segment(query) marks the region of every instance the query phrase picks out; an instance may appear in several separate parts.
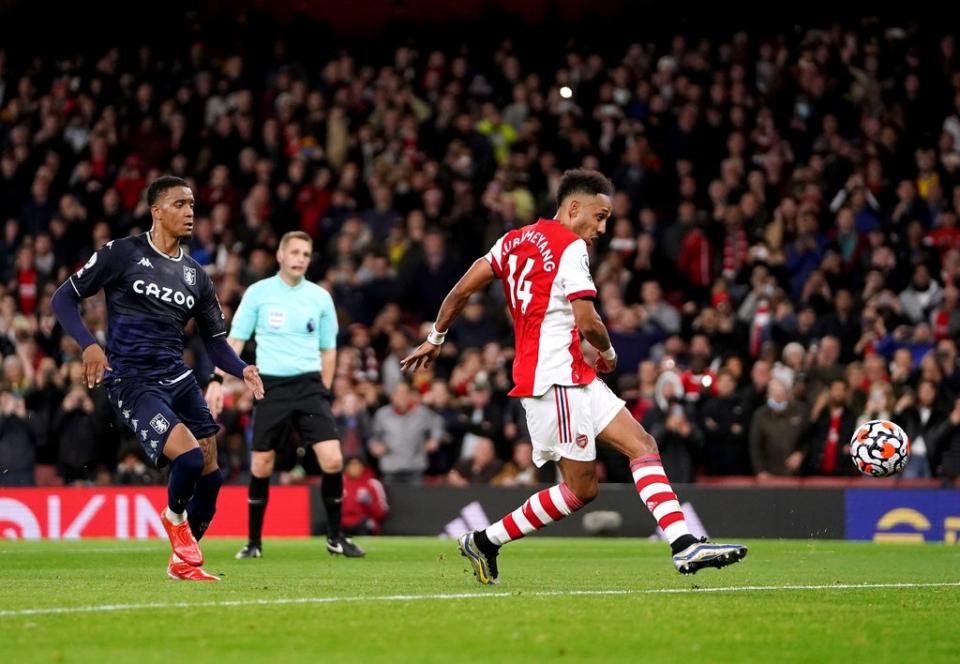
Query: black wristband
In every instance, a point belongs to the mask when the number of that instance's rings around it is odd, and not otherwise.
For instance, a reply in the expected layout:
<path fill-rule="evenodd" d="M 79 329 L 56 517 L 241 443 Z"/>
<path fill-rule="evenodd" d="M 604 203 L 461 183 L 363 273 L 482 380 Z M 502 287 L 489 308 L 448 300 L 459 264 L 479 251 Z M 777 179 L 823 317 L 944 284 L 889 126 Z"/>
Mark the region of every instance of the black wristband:
<path fill-rule="evenodd" d="M 215 372 L 213 373 L 212 373 L 210 377 L 209 382 L 216 382 L 222 384 L 224 380 L 222 375 L 218 374 Z"/>

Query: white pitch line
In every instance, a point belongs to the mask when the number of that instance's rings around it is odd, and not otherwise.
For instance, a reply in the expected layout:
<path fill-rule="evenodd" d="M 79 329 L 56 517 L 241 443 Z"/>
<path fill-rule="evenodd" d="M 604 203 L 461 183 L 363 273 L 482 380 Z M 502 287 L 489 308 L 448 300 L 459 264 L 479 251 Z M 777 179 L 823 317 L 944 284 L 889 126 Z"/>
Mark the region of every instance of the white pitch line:
<path fill-rule="evenodd" d="M 960 582 L 936 582 L 928 583 L 829 584 L 821 585 L 747 586 L 701 588 L 673 588 L 630 590 L 626 589 L 517 592 L 488 592 L 412 595 L 360 596 L 260 599 L 195 602 L 178 602 L 100 605 L 68 607 L 52 607 L 6 610 L 0 610 L 0 617 L 11 617 L 41 615 L 129 611 L 153 609 L 202 608 L 344 603 L 349 602 L 408 602 L 430 600 L 449 600 L 521 597 L 608 596 L 713 593 L 835 590 L 893 589 L 960 587 Z"/>

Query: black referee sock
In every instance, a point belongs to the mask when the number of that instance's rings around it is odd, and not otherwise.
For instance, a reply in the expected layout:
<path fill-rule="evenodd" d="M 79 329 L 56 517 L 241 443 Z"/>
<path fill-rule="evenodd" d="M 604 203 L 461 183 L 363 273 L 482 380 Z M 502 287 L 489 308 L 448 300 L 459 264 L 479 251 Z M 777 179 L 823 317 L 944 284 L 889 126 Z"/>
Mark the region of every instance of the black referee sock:
<path fill-rule="evenodd" d="M 260 546 L 265 511 L 268 502 L 270 478 L 258 478 L 251 474 L 248 497 L 249 531 L 249 542 Z"/>
<path fill-rule="evenodd" d="M 328 538 L 333 539 L 341 536 L 341 521 L 343 486 L 342 470 L 334 473 L 322 472 L 321 494 L 327 515 L 328 529 Z"/>

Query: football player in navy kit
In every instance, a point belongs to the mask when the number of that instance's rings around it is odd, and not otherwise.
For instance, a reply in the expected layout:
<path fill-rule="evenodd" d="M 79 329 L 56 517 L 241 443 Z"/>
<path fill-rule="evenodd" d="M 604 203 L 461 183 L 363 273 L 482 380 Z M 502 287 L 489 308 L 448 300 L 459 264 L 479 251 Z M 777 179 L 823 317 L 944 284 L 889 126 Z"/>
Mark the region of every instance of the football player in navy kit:
<path fill-rule="evenodd" d="M 171 542 L 172 552 L 167 571 L 172 578 L 188 580 L 220 580 L 202 570 L 203 558 L 198 544 L 213 517 L 222 478 L 217 462 L 215 434 L 219 431 L 190 368 L 183 362 L 183 327 L 194 317 L 210 358 L 217 367 L 243 380 L 257 399 L 263 398 L 264 388 L 256 366 L 245 364 L 226 342 L 226 326 L 213 283 L 201 266 L 183 251 L 180 242 L 192 236 L 194 195 L 184 179 L 165 175 L 151 183 L 146 194 L 154 225 L 148 233 L 111 241 L 94 253 L 84 267 L 60 286 L 52 300 L 59 323 L 82 347 L 84 379 L 90 388 L 104 384 L 115 411 L 132 430 L 146 453 L 159 468 L 169 464 L 168 505 L 161 513 L 161 520 Z M 78 309 L 81 300 L 101 290 L 105 292 L 108 316 L 106 354 L 84 324 Z"/>

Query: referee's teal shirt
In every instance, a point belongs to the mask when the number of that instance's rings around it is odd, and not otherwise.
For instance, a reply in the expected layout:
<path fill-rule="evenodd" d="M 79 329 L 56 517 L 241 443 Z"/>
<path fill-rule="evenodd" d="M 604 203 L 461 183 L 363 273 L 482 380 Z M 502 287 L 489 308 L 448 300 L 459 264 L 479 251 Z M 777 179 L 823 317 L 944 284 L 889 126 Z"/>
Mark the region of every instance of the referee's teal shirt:
<path fill-rule="evenodd" d="M 305 279 L 296 287 L 290 287 L 278 275 L 255 282 L 247 289 L 233 318 L 229 337 L 245 341 L 256 335 L 256 363 L 262 375 L 283 377 L 321 371 L 319 350 L 335 348 L 338 329 L 336 313 L 332 297 L 325 289 Z"/>

